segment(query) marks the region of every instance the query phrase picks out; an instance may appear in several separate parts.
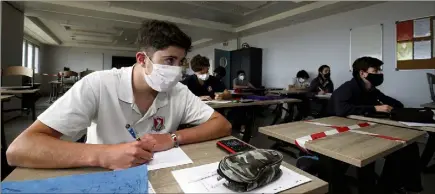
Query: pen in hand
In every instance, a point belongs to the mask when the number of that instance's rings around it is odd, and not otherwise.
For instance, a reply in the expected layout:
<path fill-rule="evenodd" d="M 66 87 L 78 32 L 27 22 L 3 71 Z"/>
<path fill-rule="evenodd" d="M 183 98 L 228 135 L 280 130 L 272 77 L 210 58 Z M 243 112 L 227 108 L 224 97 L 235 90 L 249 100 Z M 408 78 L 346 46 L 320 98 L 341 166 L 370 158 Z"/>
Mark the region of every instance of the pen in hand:
<path fill-rule="evenodd" d="M 138 141 L 142 140 L 138 137 L 137 136 L 133 128 L 132 128 L 128 123 L 125 127 L 132 137 Z"/>

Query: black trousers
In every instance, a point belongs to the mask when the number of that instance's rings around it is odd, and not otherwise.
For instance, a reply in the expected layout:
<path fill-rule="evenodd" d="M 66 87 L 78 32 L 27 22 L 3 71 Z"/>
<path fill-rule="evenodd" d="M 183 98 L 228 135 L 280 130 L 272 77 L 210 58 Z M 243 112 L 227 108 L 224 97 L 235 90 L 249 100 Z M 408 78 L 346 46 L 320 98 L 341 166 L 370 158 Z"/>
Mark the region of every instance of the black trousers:
<path fill-rule="evenodd" d="M 303 101 L 301 102 L 296 104 L 296 105 L 298 112 L 298 113 L 295 118 L 296 121 L 302 120 L 304 118 L 308 116 L 310 116 L 310 110 L 311 112 L 310 104 L 310 100 L 307 95 L 308 94 L 293 94 L 286 96 L 290 98 L 295 98 Z"/>
<path fill-rule="evenodd" d="M 395 190 L 404 187 L 407 191 L 420 192 L 423 190 L 421 180 L 419 164 L 420 160 L 418 147 L 416 143 L 413 143 L 391 154 L 384 159 L 386 159 L 382 174 L 379 181 L 380 185 L 389 190 Z M 330 184 L 330 193 L 349 193 L 349 191 L 345 184 L 346 180 L 345 174 L 349 166 L 349 164 L 330 158 L 321 155 L 320 160 L 319 177 Z M 374 163 L 358 169 L 358 179 L 363 182 L 362 185 L 374 185 L 375 180 Z M 368 189 L 365 193 L 373 193 L 368 186 L 363 186 L 364 189 Z"/>
<path fill-rule="evenodd" d="M 429 132 L 428 131 L 429 137 L 424 150 L 421 157 L 421 168 L 422 170 L 425 169 L 430 162 L 432 158 L 435 151 L 435 133 L 433 132 Z"/>

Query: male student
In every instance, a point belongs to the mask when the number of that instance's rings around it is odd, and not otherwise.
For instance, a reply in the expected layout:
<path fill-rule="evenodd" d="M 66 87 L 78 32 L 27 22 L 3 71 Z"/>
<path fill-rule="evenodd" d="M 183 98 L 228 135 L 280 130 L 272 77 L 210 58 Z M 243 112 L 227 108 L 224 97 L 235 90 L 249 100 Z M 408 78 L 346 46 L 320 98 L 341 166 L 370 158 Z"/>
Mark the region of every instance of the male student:
<path fill-rule="evenodd" d="M 35 122 L 14 140 L 7 152 L 7 158 L 10 165 L 34 168 L 67 168 L 87 166 L 94 166 L 112 169 L 121 169 L 142 164 L 152 160 L 152 153 L 169 149 L 179 145 L 199 142 L 230 135 L 231 125 L 225 118 L 204 103 L 179 82 L 181 75 L 181 69 L 180 65 L 191 47 L 191 39 L 174 24 L 158 21 L 150 21 L 143 24 L 139 31 L 138 42 L 141 48 L 136 54 L 137 63 L 133 67 L 96 72 L 85 77 L 74 85 L 69 91 L 39 116 Z M 59 139 L 62 135 L 72 136 L 87 127 L 87 144 L 70 142 Z M 186 123 L 199 126 L 176 131 L 178 126 Z M 130 125 L 137 134 L 137 140 L 129 132 L 126 125 Z"/>
<path fill-rule="evenodd" d="M 404 107 L 402 103 L 384 94 L 376 88 L 383 83 L 383 76 L 381 69 L 383 62 L 375 58 L 369 57 L 362 57 L 353 62 L 353 77 L 350 81 L 346 82 L 333 92 L 329 105 L 329 113 L 336 116 L 363 115 L 378 112 L 388 113 L 394 108 Z M 417 145 L 413 143 L 387 156 L 380 181 L 381 184 L 390 190 L 416 192 L 422 191 L 421 178 L 419 168 L 419 151 Z M 342 170 L 347 168 L 338 168 Z M 338 166 L 344 166 L 342 164 Z"/>
<path fill-rule="evenodd" d="M 201 98 L 201 100 L 212 100 L 215 96 L 215 92 L 223 92 L 225 89 L 219 80 L 215 77 L 209 74 L 209 70 L 210 66 L 208 58 L 200 55 L 195 55 L 190 62 L 191 69 L 194 71 L 194 74 L 189 76 L 181 82 L 187 86 L 192 93 Z"/>
<path fill-rule="evenodd" d="M 233 89 L 242 89 L 251 88 L 255 89 L 255 87 L 247 80 L 246 79 L 246 74 L 243 70 L 239 70 L 237 73 L 237 78 L 233 79 Z"/>

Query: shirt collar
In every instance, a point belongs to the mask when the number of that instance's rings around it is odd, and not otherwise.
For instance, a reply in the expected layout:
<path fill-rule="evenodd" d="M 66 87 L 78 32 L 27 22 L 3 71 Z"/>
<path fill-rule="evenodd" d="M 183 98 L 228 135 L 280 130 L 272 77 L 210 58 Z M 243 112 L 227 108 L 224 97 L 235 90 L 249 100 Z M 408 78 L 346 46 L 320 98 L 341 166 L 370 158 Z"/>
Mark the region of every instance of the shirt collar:
<path fill-rule="evenodd" d="M 119 100 L 132 104 L 134 103 L 134 99 L 132 85 L 132 80 L 133 68 L 134 66 L 131 67 L 123 68 L 121 73 L 120 82 L 117 91 Z M 159 92 L 150 108 L 150 110 L 154 107 L 157 109 L 167 105 L 168 101 L 168 93 L 166 92 Z"/>

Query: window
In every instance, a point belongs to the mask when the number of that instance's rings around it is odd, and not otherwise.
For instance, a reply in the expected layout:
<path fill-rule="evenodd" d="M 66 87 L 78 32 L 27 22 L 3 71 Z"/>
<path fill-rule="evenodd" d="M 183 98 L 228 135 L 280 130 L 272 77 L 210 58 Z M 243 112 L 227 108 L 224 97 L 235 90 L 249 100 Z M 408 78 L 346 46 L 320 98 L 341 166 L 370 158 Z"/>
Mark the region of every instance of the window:
<path fill-rule="evenodd" d="M 26 40 L 24 40 L 23 43 L 23 49 L 22 62 L 22 66 L 34 69 L 35 73 L 39 73 L 39 47 L 36 45 Z"/>
<path fill-rule="evenodd" d="M 398 22 L 396 24 L 396 49 L 397 69 L 407 70 L 412 69 L 435 69 L 435 54 L 434 47 L 435 43 L 434 34 L 434 27 L 435 16 L 430 16 L 432 17 L 427 17 L 404 21 Z"/>
<path fill-rule="evenodd" d="M 35 73 L 39 73 L 39 47 L 35 47 L 34 58 L 34 65 Z"/>

